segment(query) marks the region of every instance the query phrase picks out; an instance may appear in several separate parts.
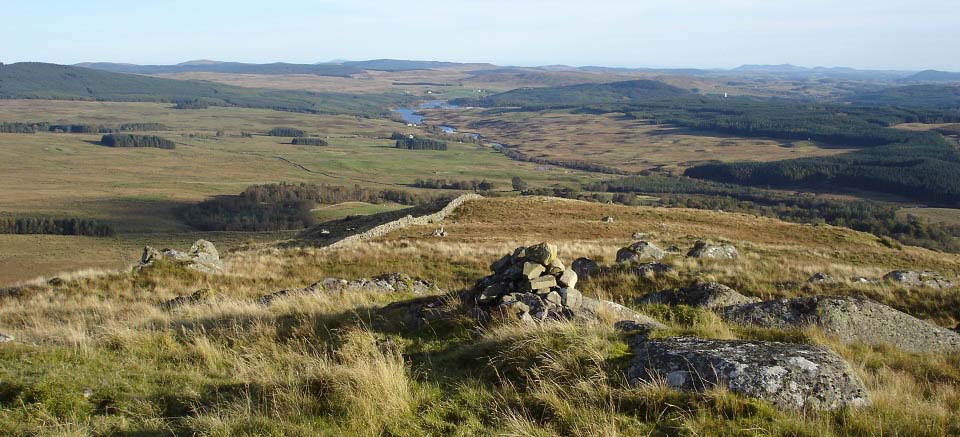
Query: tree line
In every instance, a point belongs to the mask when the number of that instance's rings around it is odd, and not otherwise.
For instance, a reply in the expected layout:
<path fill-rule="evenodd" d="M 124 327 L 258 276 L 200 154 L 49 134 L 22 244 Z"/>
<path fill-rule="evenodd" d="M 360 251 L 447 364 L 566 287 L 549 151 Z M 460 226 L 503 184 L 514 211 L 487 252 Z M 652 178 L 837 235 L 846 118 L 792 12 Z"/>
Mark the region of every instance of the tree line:
<path fill-rule="evenodd" d="M 324 140 L 320 138 L 310 137 L 297 137 L 292 139 L 291 143 L 295 145 L 300 145 L 323 146 L 328 146 L 329 144 Z"/>
<path fill-rule="evenodd" d="M 149 147 L 165 149 L 174 149 L 176 146 L 174 142 L 157 136 L 148 135 L 148 136 L 141 135 L 121 134 L 106 134 L 101 139 L 101 144 L 110 147 Z"/>
<path fill-rule="evenodd" d="M 271 129 L 268 133 L 269 136 L 288 137 L 304 137 L 306 133 L 302 130 L 290 127 L 276 127 Z"/>
<path fill-rule="evenodd" d="M 411 150 L 435 150 L 444 151 L 448 150 L 448 146 L 446 142 L 426 138 L 418 137 L 411 135 L 407 136 L 399 133 L 393 133 L 390 138 L 396 140 L 395 147 L 396 148 Z"/>
<path fill-rule="evenodd" d="M 111 224 L 89 219 L 65 218 L 30 217 L 13 218 L 9 217 L 0 217 L 0 234 L 36 234 L 59 235 L 69 235 L 103 237 L 109 237 L 115 235 L 115 227 Z"/>
<path fill-rule="evenodd" d="M 168 130 L 168 127 L 160 123 L 127 123 L 113 126 L 105 125 L 81 124 L 57 124 L 46 122 L 29 123 L 19 122 L 4 122 L 0 124 L 0 133 L 28 133 L 47 132 L 70 133 L 86 134 L 107 133 L 111 133 L 127 131 L 155 131 Z"/>
<path fill-rule="evenodd" d="M 460 181 L 441 179 L 417 179 L 413 185 L 418 188 L 437 189 L 480 191 L 488 191 L 494 189 L 494 184 L 486 180 L 460 180 Z"/>
<path fill-rule="evenodd" d="M 318 204 L 334 204 L 352 201 L 371 203 L 383 203 L 390 202 L 408 205 L 416 205 L 431 202 L 435 198 L 397 189 L 378 190 L 355 186 L 342 186 L 322 184 L 293 184 L 282 183 L 250 186 L 236 196 L 218 196 L 187 207 L 180 213 L 185 222 L 197 229 L 207 231 L 273 231 L 305 228 L 316 224 L 311 210 Z"/>

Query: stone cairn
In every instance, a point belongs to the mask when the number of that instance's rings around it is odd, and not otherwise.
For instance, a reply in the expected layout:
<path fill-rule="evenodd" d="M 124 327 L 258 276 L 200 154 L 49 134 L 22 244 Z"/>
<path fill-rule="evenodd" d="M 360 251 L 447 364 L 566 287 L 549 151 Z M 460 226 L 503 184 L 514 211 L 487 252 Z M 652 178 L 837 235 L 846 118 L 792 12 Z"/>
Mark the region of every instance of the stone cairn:
<path fill-rule="evenodd" d="M 474 288 L 479 292 L 478 303 L 492 312 L 530 322 L 569 317 L 583 304 L 583 296 L 575 287 L 579 278 L 573 269 L 565 267 L 564 263 L 558 258 L 556 245 L 541 243 L 527 247 L 519 247 L 510 254 L 506 255 L 491 265 L 492 274 L 481 279 Z"/>

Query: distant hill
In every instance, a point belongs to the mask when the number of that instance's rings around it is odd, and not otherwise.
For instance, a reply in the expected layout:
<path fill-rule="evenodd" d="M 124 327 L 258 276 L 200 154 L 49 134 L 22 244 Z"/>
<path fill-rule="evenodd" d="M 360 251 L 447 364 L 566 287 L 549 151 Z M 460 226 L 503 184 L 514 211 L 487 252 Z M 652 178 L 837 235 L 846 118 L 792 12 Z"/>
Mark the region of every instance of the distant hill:
<path fill-rule="evenodd" d="M 902 81 L 907 82 L 960 82 L 960 73 L 935 70 L 926 70 L 903 78 Z"/>
<path fill-rule="evenodd" d="M 955 109 L 960 108 L 960 85 L 942 85 L 927 84 L 923 85 L 915 85 L 892 87 L 876 91 L 861 93 L 853 96 L 850 100 L 854 103 L 868 105 L 890 105 L 910 107 L 934 107 Z"/>
<path fill-rule="evenodd" d="M 564 107 L 633 103 L 648 99 L 660 99 L 694 95 L 689 91 L 660 82 L 651 80 L 632 80 L 623 82 L 582 84 L 557 87 L 539 88 L 524 88 L 493 95 L 483 99 L 480 103 L 486 106 Z"/>
<path fill-rule="evenodd" d="M 769 65 L 758 65 L 746 64 L 730 70 L 736 72 L 749 72 L 772 73 L 792 73 L 809 71 L 809 69 L 805 67 L 797 66 L 791 64 Z"/>
<path fill-rule="evenodd" d="M 120 63 L 87 63 L 75 64 L 79 67 L 122 73 L 145 74 L 157 74 L 195 72 L 205 72 L 239 74 L 309 74 L 323 76 L 348 77 L 354 74 L 362 73 L 361 69 L 349 66 L 334 64 L 296 64 L 284 63 L 256 64 L 202 60 L 197 60 L 174 65 L 140 65 Z"/>
<path fill-rule="evenodd" d="M 356 61 L 346 61 L 339 65 L 366 70 L 386 71 L 393 72 L 398 71 L 421 70 L 439 69 L 448 68 L 474 68 L 478 69 L 487 68 L 495 68 L 496 66 L 492 64 L 482 63 L 459 63 L 453 62 L 431 61 L 399 60 L 393 59 L 376 59 L 378 60 Z"/>
<path fill-rule="evenodd" d="M 344 94 L 239 87 L 202 81 L 178 80 L 111 72 L 79 67 L 40 63 L 17 63 L 8 65 L 0 65 L 0 98 L 75 100 L 172 102 L 197 100 L 212 106 L 233 106 L 270 109 L 295 112 L 373 115 L 385 113 L 387 107 L 395 104 L 404 99 L 398 95 L 369 95 L 359 96 Z"/>

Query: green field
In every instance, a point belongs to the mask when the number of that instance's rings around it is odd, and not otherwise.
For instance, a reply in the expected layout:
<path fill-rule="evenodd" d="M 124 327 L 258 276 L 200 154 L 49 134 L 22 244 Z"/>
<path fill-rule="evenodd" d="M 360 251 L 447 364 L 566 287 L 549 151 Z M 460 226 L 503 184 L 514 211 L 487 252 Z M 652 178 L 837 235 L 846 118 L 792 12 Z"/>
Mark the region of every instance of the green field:
<path fill-rule="evenodd" d="M 175 233 L 183 238 L 168 241 L 175 246 L 186 246 L 205 234 L 195 232 L 178 218 L 178 209 L 213 195 L 237 194 L 250 185 L 282 182 L 405 188 L 421 177 L 455 180 L 488 179 L 500 189 L 509 189 L 512 176 L 520 176 L 535 186 L 588 181 L 592 176 L 586 173 L 513 161 L 485 146 L 451 143 L 448 152 L 393 149 L 391 140 L 381 139 L 394 130 L 413 132 L 412 128 L 385 119 L 301 114 L 242 108 L 214 108 L 203 110 L 172 110 L 168 104 L 0 100 L 0 121 L 38 121 L 116 125 L 121 123 L 158 122 L 172 129 L 154 133 L 177 143 L 176 150 L 113 148 L 97 145 L 100 135 L 42 133 L 34 134 L 0 134 L 0 186 L 17 188 L 0 191 L 0 216 L 50 216 L 92 218 L 116 223 L 120 236 L 112 243 L 95 243 L 97 263 L 87 259 L 75 267 L 126 265 L 118 260 L 131 260 L 151 234 L 159 234 L 156 239 L 169 238 Z M 73 268 L 69 239 L 5 236 L 4 252 L 18 252 L 18 262 L 0 261 L 0 284 L 55 273 L 48 267 Z M 292 146 L 289 139 L 261 134 L 276 126 L 294 127 L 328 140 L 330 147 Z M 342 210 L 318 213 L 322 219 L 374 212 L 381 208 L 345 206 Z M 41 249 L 29 253 L 17 248 L 34 247 L 39 240 Z M 254 133 L 253 137 L 241 137 L 241 131 Z"/>

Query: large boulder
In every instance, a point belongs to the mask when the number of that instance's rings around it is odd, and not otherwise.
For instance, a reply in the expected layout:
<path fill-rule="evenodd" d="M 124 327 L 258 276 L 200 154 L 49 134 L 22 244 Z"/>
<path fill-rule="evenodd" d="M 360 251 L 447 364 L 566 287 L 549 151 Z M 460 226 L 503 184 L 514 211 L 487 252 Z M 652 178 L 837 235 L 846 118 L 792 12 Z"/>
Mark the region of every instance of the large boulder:
<path fill-rule="evenodd" d="M 870 344 L 890 344 L 905 351 L 918 352 L 960 350 L 960 334 L 919 319 L 889 307 L 864 298 L 845 296 L 809 296 L 790 299 L 783 299 L 717 309 L 718 314 L 727 322 L 771 328 L 799 328 L 814 326 L 833 334 L 848 342 L 859 341 Z"/>
<path fill-rule="evenodd" d="M 196 241 L 191 247 L 189 252 L 182 252 L 171 249 L 165 249 L 160 251 L 150 246 L 146 246 L 142 253 L 139 266 L 141 268 L 151 265 L 156 261 L 163 259 L 178 263 L 188 268 L 205 273 L 218 273 L 222 271 L 223 265 L 218 252 L 213 243 L 202 239 Z"/>
<path fill-rule="evenodd" d="M 907 270 L 898 270 L 887 273 L 882 279 L 908 287 L 923 287 L 937 289 L 943 289 L 952 288 L 953 284 L 944 278 L 939 273 L 928 271 L 924 271 L 920 272 Z"/>
<path fill-rule="evenodd" d="M 687 254 L 688 257 L 707 259 L 737 259 L 739 256 L 737 249 L 731 244 L 712 244 L 702 240 L 698 240 Z"/>
<path fill-rule="evenodd" d="M 616 256 L 616 263 L 630 263 L 648 260 L 662 260 L 665 254 L 662 249 L 653 244 L 646 241 L 637 241 L 626 247 L 619 249 Z"/>
<path fill-rule="evenodd" d="M 782 409 L 807 409 L 828 410 L 844 407 L 857 407 L 867 404 L 867 394 L 863 385 L 846 362 L 835 353 L 823 347 L 813 345 L 758 341 L 716 340 L 681 337 L 658 340 L 647 340 L 637 336 L 632 345 L 633 358 L 626 374 L 630 381 L 652 381 L 664 378 L 669 386 L 676 389 L 698 391 L 718 385 L 740 395 L 762 399 Z"/>
<path fill-rule="evenodd" d="M 759 298 L 748 297 L 725 285 L 714 282 L 703 282 L 685 288 L 648 293 L 639 299 L 639 303 L 644 304 L 684 305 L 702 308 L 715 308 L 759 302 Z"/>

